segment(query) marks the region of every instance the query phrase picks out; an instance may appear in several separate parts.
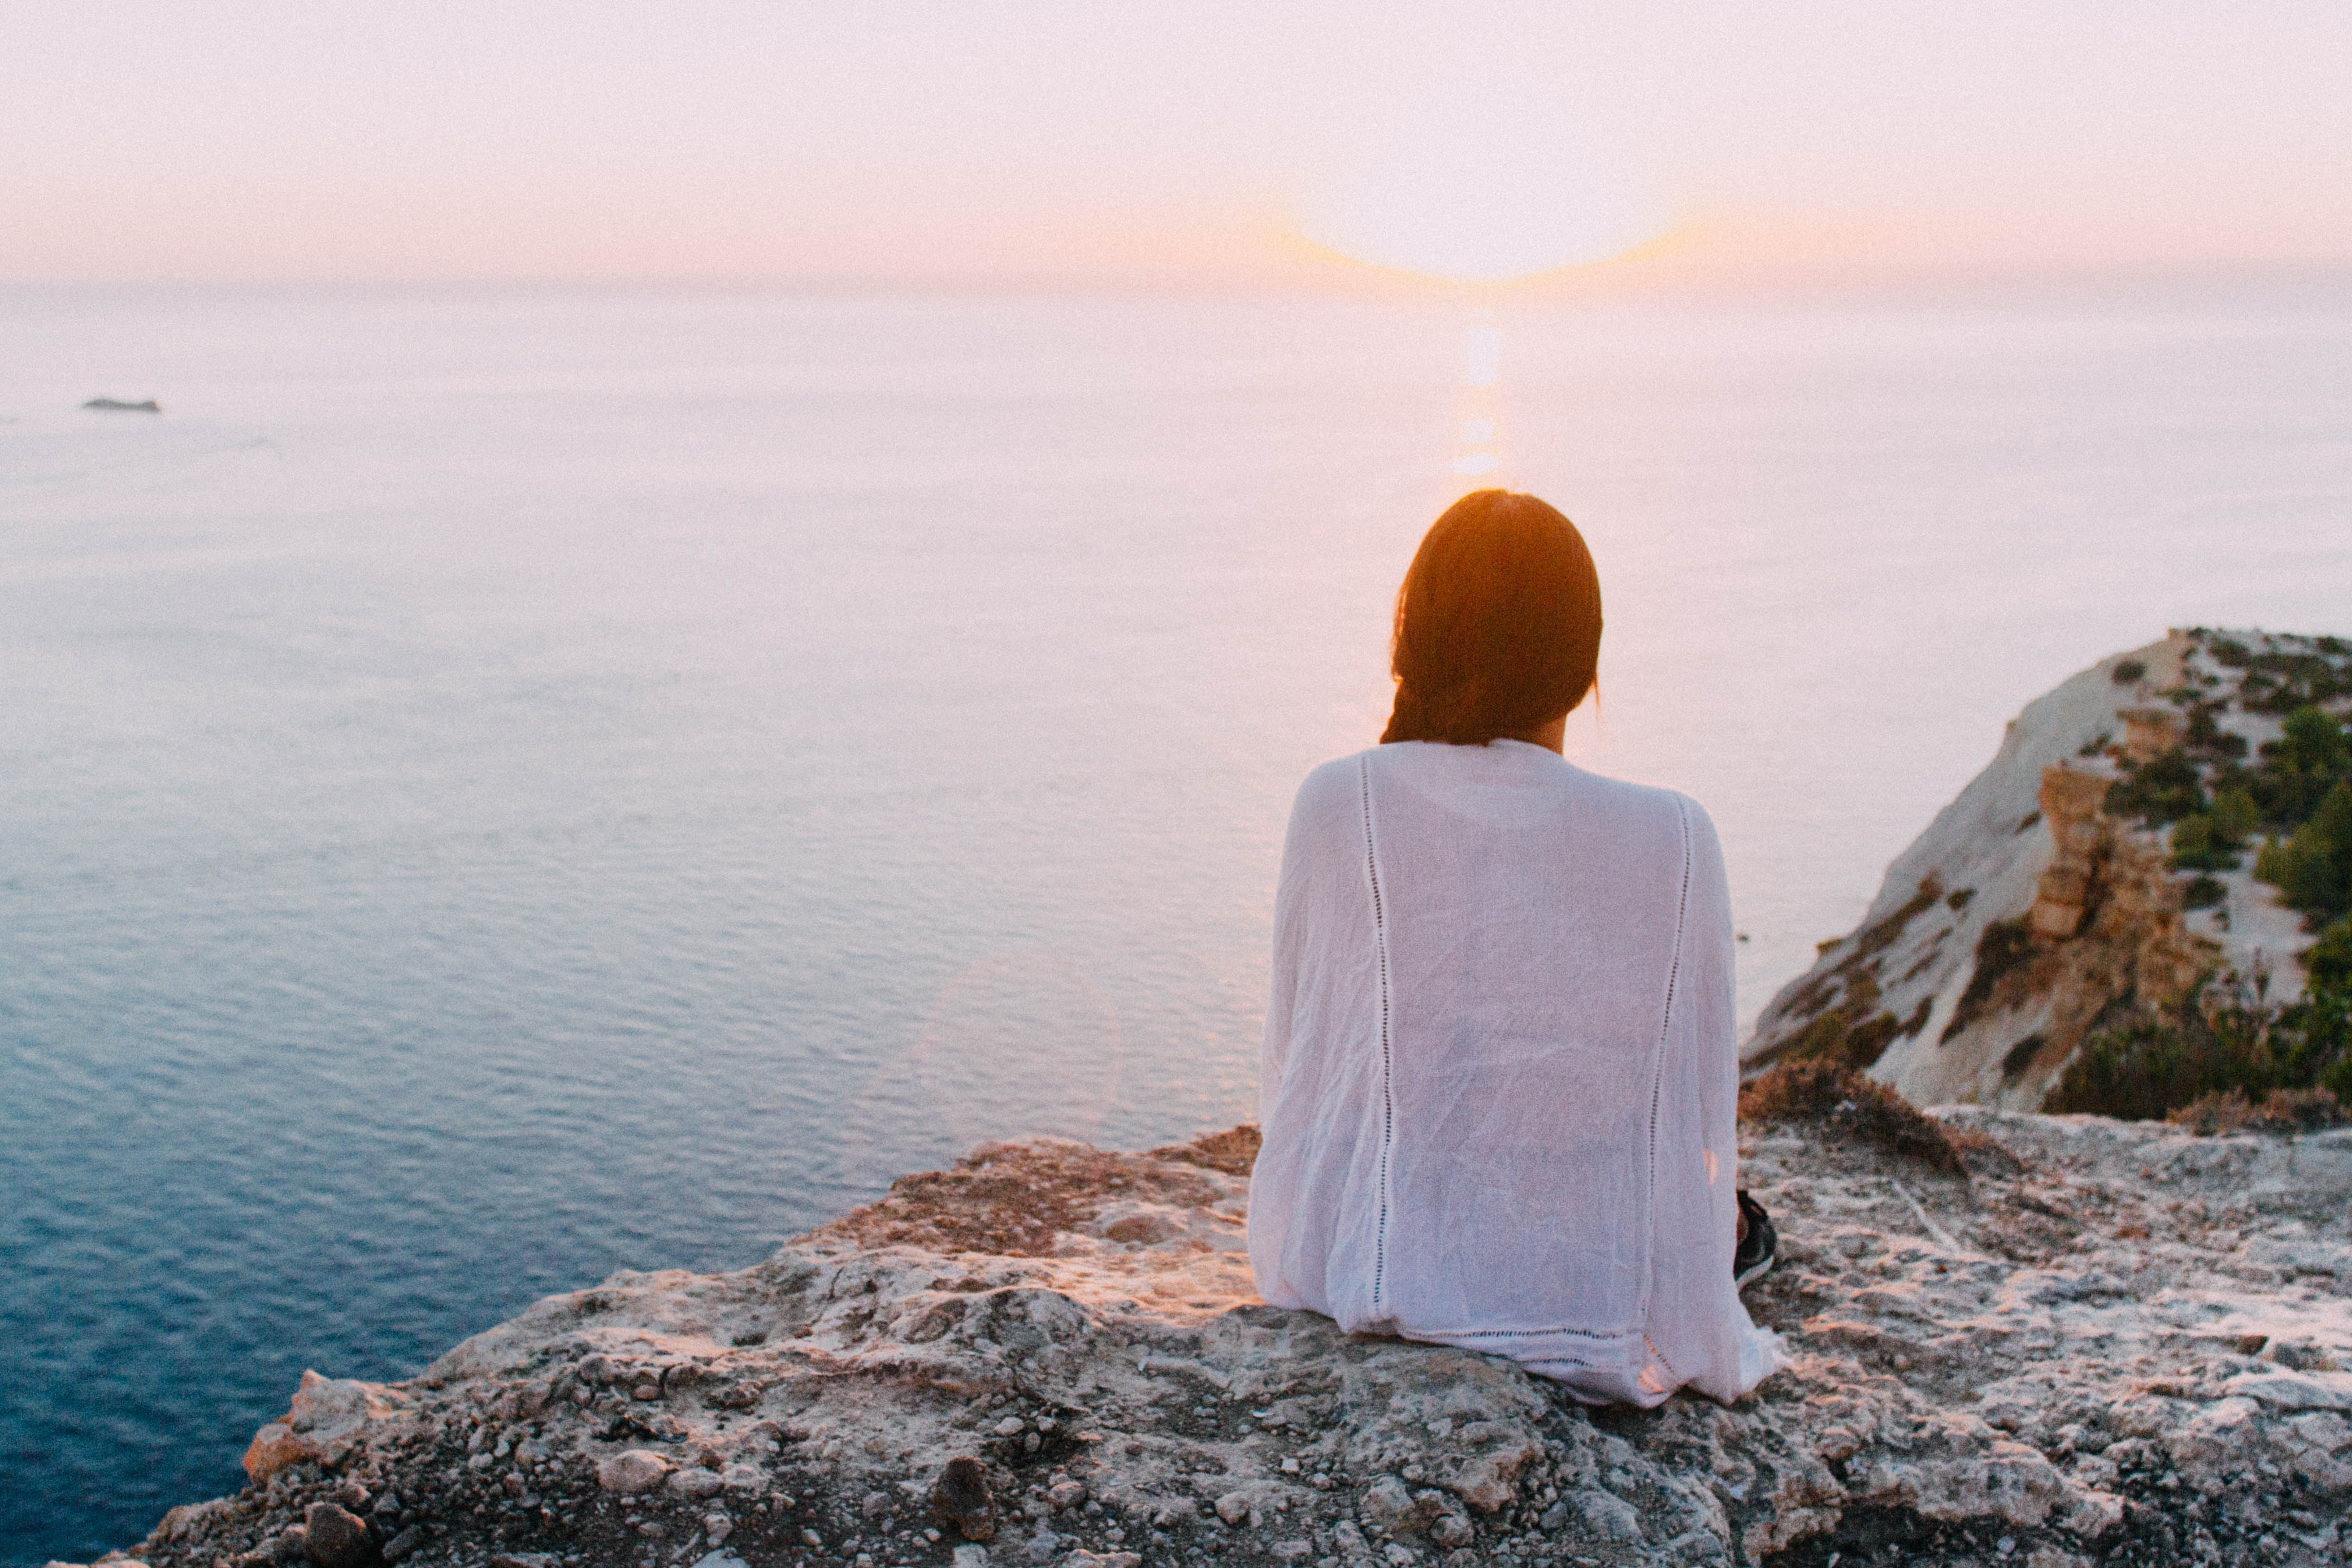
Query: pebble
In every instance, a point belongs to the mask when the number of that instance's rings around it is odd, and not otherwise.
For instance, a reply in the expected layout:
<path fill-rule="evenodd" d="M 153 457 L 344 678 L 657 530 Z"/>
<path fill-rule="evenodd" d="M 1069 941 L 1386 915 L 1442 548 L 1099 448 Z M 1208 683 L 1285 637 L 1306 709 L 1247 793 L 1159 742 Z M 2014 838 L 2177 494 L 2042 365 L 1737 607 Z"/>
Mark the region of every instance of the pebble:
<path fill-rule="evenodd" d="M 625 1495 L 640 1493 L 659 1486 L 670 1469 L 670 1462 L 660 1454 L 642 1449 L 632 1449 L 604 1458 L 597 1466 L 598 1483 L 605 1490 Z"/>
<path fill-rule="evenodd" d="M 362 1520 L 335 1502 L 321 1502 L 311 1505 L 306 1512 L 304 1552 L 309 1561 L 320 1568 L 357 1568 L 376 1555 L 376 1548 Z"/>
<path fill-rule="evenodd" d="M 714 1496 L 723 1489 L 725 1482 L 719 1472 L 699 1467 L 679 1468 L 671 1474 L 668 1480 L 669 1489 L 683 1497 L 698 1500 Z"/>
<path fill-rule="evenodd" d="M 1009 1437 L 1018 1435 L 1024 1431 L 1025 1424 L 1021 1417 L 1014 1416 L 1007 1416 L 998 1422 L 993 1428 L 994 1434 L 1001 1437 Z"/>
<path fill-rule="evenodd" d="M 1251 1511 L 1251 1500 L 1247 1493 L 1239 1490 L 1226 1493 L 1216 1499 L 1213 1506 L 1217 1516 L 1229 1526 L 1237 1525 L 1246 1520 Z"/>
<path fill-rule="evenodd" d="M 940 1521 L 956 1528 L 968 1542 L 983 1542 L 992 1539 L 996 1531 L 996 1508 L 982 1468 L 976 1458 L 961 1456 L 950 1459 L 929 1492 L 930 1506 Z"/>

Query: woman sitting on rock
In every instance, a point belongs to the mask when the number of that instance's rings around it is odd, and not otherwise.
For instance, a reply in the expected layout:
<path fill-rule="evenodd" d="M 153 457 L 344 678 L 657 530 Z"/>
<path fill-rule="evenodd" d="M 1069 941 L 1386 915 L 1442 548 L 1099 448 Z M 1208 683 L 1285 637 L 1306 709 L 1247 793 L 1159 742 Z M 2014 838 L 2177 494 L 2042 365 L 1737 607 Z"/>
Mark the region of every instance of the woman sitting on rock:
<path fill-rule="evenodd" d="M 1394 710 L 1379 747 L 1316 768 L 1296 798 L 1280 876 L 1248 1241 L 1258 1289 L 1266 1302 L 1328 1313 L 1343 1326 L 1509 1355 L 1589 1401 L 1656 1405 L 1683 1384 L 1736 1400 L 1780 1364 L 1776 1341 L 1750 1321 L 1737 1286 L 1769 1261 L 1769 1224 L 1738 1194 L 1732 927 L 1721 851 L 1707 815 L 1681 794 L 1597 777 L 1563 759 L 1566 716 L 1592 690 L 1602 622 L 1598 578 L 1582 537 L 1561 513 L 1533 497 L 1492 490 L 1470 494 L 1440 517 L 1422 542 L 1399 594 L 1393 641 Z"/>

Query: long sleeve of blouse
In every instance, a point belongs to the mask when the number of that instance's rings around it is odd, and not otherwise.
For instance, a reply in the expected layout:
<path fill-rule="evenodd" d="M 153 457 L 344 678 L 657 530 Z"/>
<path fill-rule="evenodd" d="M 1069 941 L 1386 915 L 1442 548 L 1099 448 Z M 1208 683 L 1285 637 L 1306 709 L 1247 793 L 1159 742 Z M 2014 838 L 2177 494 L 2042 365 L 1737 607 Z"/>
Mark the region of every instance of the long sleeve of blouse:
<path fill-rule="evenodd" d="M 1274 970 L 1259 1086 L 1264 1142 L 1253 1176 L 1248 1243 L 1258 1288 L 1267 1302 L 1326 1312 L 1349 1330 L 1386 1332 L 1514 1357 L 1589 1401 L 1656 1405 L 1684 1384 L 1728 1402 L 1782 1364 L 1775 1338 L 1753 1325 L 1734 1288 L 1737 1066 L 1730 908 L 1720 848 L 1706 814 L 1682 795 L 1597 777 L 1531 744 L 1391 743 L 1318 768 L 1300 789 L 1288 830 L 1276 901 Z"/>

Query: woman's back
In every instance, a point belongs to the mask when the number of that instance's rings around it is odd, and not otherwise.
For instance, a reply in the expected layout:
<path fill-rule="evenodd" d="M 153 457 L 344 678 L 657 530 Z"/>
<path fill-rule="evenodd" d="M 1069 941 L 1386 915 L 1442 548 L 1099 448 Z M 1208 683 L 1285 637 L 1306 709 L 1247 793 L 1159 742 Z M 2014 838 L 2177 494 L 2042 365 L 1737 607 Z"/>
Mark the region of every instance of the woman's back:
<path fill-rule="evenodd" d="M 1654 1404 L 1684 1382 L 1733 1398 L 1770 1370 L 1775 1355 L 1740 1306 L 1732 1281 L 1736 1082 L 1729 914 L 1719 849 L 1705 813 L 1679 795 L 1596 777 L 1539 746 L 1502 739 L 1489 744 L 1392 743 L 1318 768 L 1300 791 L 1286 846 L 1261 1093 L 1265 1142 L 1254 1181 L 1250 1249 L 1267 1300 L 1326 1311 L 1350 1327 L 1491 1350 L 1531 1363 L 1588 1397 Z"/>

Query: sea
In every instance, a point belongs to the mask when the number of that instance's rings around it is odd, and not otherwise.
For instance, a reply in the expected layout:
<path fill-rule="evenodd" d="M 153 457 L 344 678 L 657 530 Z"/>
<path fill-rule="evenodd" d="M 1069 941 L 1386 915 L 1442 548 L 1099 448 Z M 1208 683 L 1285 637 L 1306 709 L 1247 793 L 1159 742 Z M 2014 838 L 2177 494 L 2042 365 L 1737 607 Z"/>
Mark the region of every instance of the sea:
<path fill-rule="evenodd" d="M 2190 624 L 2352 632 L 2352 277 L 2308 276 L 1489 301 L 1208 292 L 222 288 L 0 290 L 0 1563 L 13 1568 L 131 1544 L 171 1505 L 233 1490 L 252 1430 L 283 1410 L 301 1372 L 395 1380 L 535 1299 L 633 1268 L 741 1268 L 787 1237 L 986 1139 L 1046 1132 L 1142 1148 L 1252 1117 L 1274 886 L 1289 797 L 1309 767 L 1376 740 L 1394 589 L 1422 530 L 1464 489 L 1496 482 L 1551 499 L 1590 539 L 1607 604 L 1600 694 L 1569 725 L 1574 763 L 1689 792 L 1719 825 L 1733 885 L 1746 1017 L 1864 910 L 1888 861 L 1989 758 L 2022 703 L 2096 658 Z M 158 401 L 160 413 L 85 410 L 91 397 Z"/>

